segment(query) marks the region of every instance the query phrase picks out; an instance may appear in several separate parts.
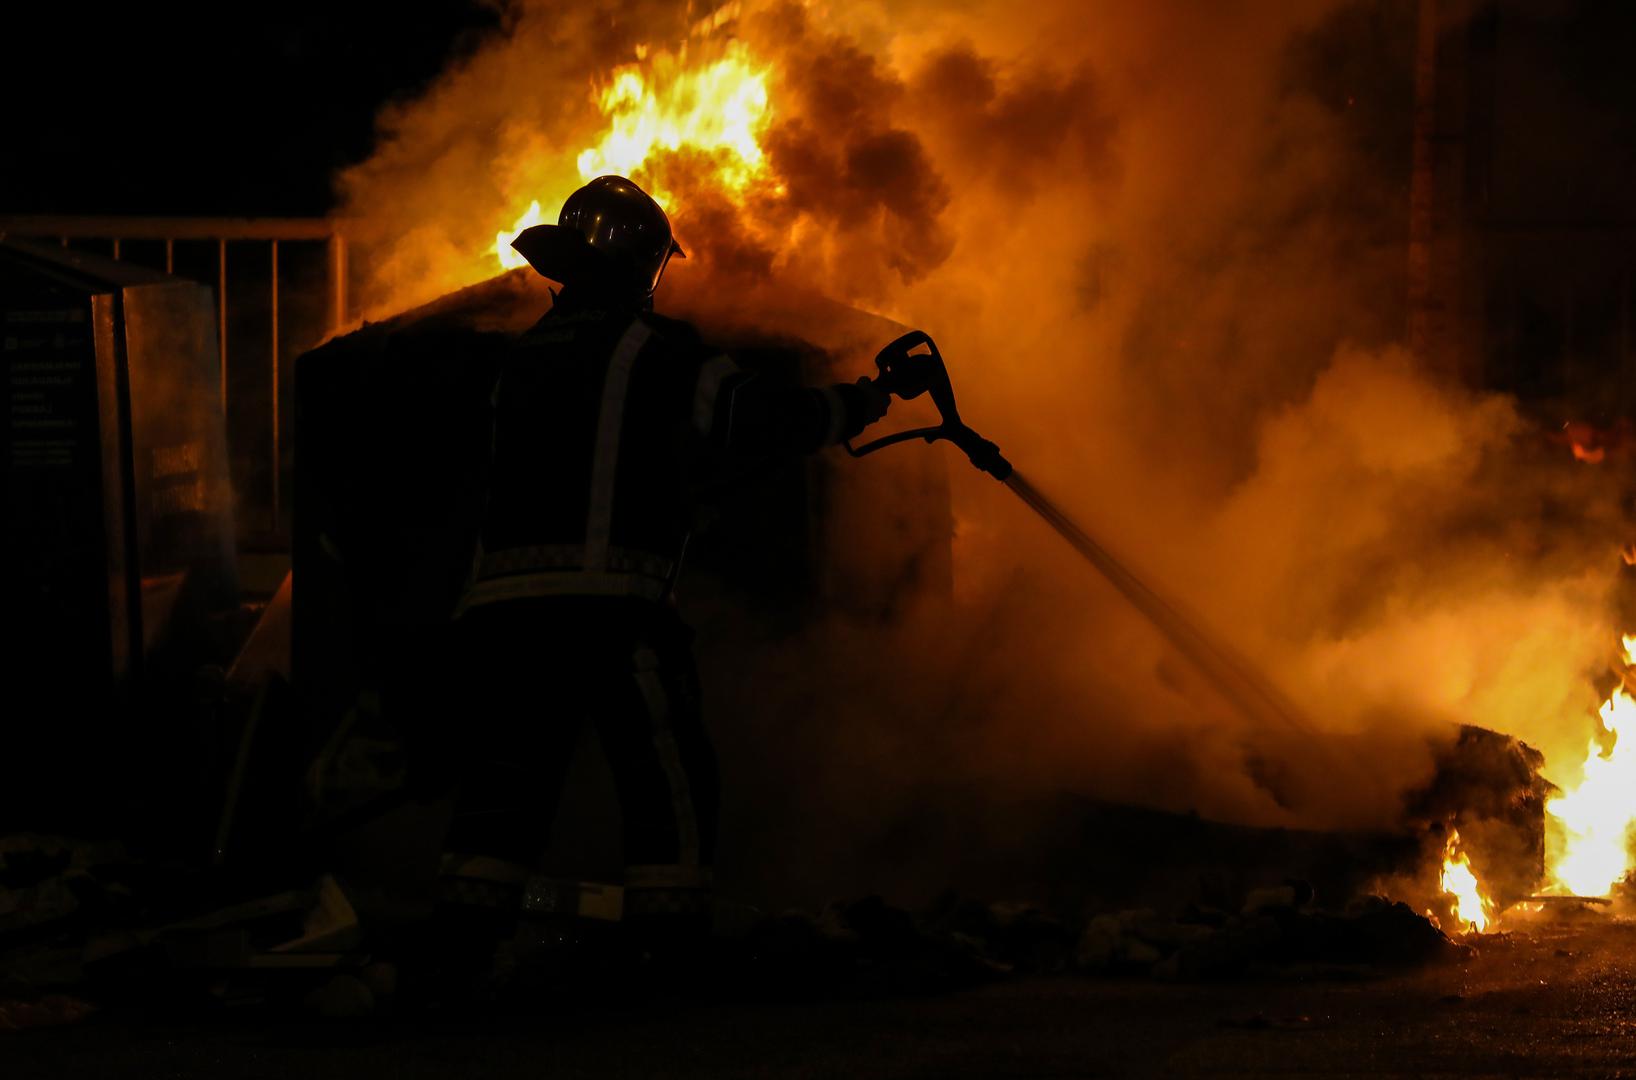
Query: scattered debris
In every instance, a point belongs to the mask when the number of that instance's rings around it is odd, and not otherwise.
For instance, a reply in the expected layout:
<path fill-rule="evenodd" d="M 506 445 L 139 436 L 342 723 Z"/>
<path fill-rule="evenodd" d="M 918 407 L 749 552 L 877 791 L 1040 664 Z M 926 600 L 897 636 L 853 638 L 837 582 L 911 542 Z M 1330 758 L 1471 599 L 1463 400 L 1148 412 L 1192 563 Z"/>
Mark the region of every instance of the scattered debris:
<path fill-rule="evenodd" d="M 1074 951 L 1078 970 L 1091 974 L 1147 974 L 1159 979 L 1187 981 L 1241 977 L 1299 968 L 1308 974 L 1363 975 L 1373 970 L 1468 958 L 1473 950 L 1456 943 L 1406 905 L 1369 896 L 1341 914 L 1307 910 L 1294 904 L 1276 905 L 1255 894 L 1240 915 L 1223 920 L 1201 920 L 1197 911 L 1184 912 L 1174 918 L 1162 918 L 1147 909 L 1091 918 Z"/>
<path fill-rule="evenodd" d="M 96 1006 L 77 998 L 60 994 L 42 996 L 38 1001 L 0 1000 L 0 1032 L 10 1032 L 75 1023 L 94 1012 Z"/>
<path fill-rule="evenodd" d="M 307 994 L 302 1003 L 308 1011 L 327 1019 L 353 1019 L 368 1016 L 374 1013 L 376 1008 L 376 997 L 370 986 L 360 977 L 349 974 L 336 974 L 320 987 Z"/>
<path fill-rule="evenodd" d="M 623 914 L 624 892 L 622 886 L 552 878 L 537 875 L 527 880 L 523 901 L 524 916 L 564 915 L 618 923 Z"/>
<path fill-rule="evenodd" d="M 299 954 L 324 953 L 346 953 L 358 949 L 362 943 L 358 916 L 343 890 L 333 876 L 325 875 L 319 882 L 314 901 L 304 921 L 302 933 L 299 937 L 272 947 L 269 952 Z"/>
<path fill-rule="evenodd" d="M 0 837 L 0 952 L 22 941 L 42 939 L 116 902 L 121 889 L 98 872 L 105 866 L 125 861 L 124 854 L 112 845 L 96 845 L 62 837 L 25 833 Z"/>
<path fill-rule="evenodd" d="M 1418 964 L 1465 961 L 1475 950 L 1455 942 L 1406 905 L 1368 896 L 1341 913 L 1310 910 L 1311 892 L 1296 883 L 1252 898 L 1237 915 L 1195 906 L 1169 915 L 1148 908 L 1093 915 L 1077 930 L 1033 905 L 988 904 L 946 896 L 918 915 L 888 906 L 877 897 L 828 907 L 821 914 L 789 913 L 767 921 L 750 937 L 759 970 L 811 988 L 922 989 L 960 985 L 1014 973 L 1137 976 L 1182 981 L 1289 975 L 1359 978 Z"/>
<path fill-rule="evenodd" d="M 1317 909 L 1312 884 L 1291 879 L 1242 892 L 1236 902 L 1223 890 L 1205 891 L 1211 902 L 1066 915 L 1028 902 L 985 903 L 949 892 L 919 911 L 904 910 L 876 896 L 768 917 L 741 905 L 722 904 L 711 941 L 689 953 L 693 982 L 702 962 L 721 992 L 805 996 L 933 993 L 1014 975 L 1076 974 L 1186 981 L 1268 977 L 1361 978 L 1392 968 L 1464 959 L 1473 953 L 1406 905 L 1368 895 L 1338 912 Z M 328 1018 L 357 1018 L 392 1008 L 399 996 L 396 959 L 417 924 L 377 923 L 387 909 L 370 892 L 351 897 L 339 878 L 324 874 L 309 886 L 207 907 L 231 885 L 219 872 L 153 867 L 128 859 L 121 875 L 107 870 L 123 853 L 50 837 L 0 838 L 0 1029 L 70 1022 L 89 1011 L 79 992 L 105 1003 L 132 997 L 151 1003 L 167 993 L 220 1006 L 282 1004 Z M 526 970 L 517 985 L 560 986 L 565 978 L 630 985 L 619 973 L 653 963 L 622 923 L 622 890 L 616 886 L 538 877 L 529 882 L 524 923 L 508 959 Z"/>

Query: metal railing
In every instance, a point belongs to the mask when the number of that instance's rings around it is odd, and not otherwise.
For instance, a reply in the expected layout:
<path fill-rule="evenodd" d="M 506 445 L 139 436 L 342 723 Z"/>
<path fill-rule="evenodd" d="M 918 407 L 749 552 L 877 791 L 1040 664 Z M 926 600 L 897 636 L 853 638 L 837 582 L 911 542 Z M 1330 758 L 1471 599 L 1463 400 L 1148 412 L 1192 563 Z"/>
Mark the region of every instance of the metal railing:
<path fill-rule="evenodd" d="M 135 217 L 88 215 L 0 215 L 0 234 L 59 242 L 65 247 L 74 241 L 108 242 L 113 259 L 121 259 L 123 241 L 163 241 L 166 273 L 175 273 L 175 249 L 177 242 L 210 242 L 216 245 L 216 290 L 221 401 L 224 415 L 227 409 L 229 346 L 228 242 L 255 242 L 268 244 L 269 307 L 271 316 L 269 338 L 272 459 L 271 470 L 271 520 L 277 533 L 282 511 L 281 475 L 280 300 L 279 243 L 316 242 L 326 245 L 327 332 L 337 333 L 347 325 L 347 242 L 339 222 L 330 218 Z"/>

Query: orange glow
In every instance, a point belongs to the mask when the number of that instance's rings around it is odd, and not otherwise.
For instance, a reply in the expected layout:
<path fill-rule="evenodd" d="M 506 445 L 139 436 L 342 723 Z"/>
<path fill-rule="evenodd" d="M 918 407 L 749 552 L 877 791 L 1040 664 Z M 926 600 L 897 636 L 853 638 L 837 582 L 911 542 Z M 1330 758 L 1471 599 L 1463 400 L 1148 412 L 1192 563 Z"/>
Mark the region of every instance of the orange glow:
<path fill-rule="evenodd" d="M 1460 848 L 1459 833 L 1451 832 L 1446 848 L 1440 880 L 1440 889 L 1451 899 L 1450 911 L 1465 931 L 1481 933 L 1486 931 L 1493 921 L 1493 905 L 1484 894 L 1467 856 Z"/>
<path fill-rule="evenodd" d="M 582 181 L 611 173 L 636 179 L 662 206 L 671 201 L 659 180 L 643 174 L 665 155 L 687 153 L 696 171 L 702 163 L 704 181 L 737 198 L 768 173 L 759 140 L 770 118 L 768 82 L 772 67 L 756 59 L 743 42 L 731 41 L 712 59 L 691 61 L 685 45 L 675 53 L 637 49 L 638 61 L 615 68 L 593 97 L 607 124 L 594 143 L 577 154 L 576 163 Z M 508 269 L 525 264 L 509 245 L 519 231 L 544 219 L 537 199 L 509 230 L 497 233 L 494 251 L 501 266 Z M 715 27 L 706 19 L 704 33 Z"/>
<path fill-rule="evenodd" d="M 1572 445 L 1572 453 L 1576 460 L 1592 464 L 1602 463 L 1606 456 L 1606 450 L 1602 447 L 1588 447 L 1575 441 Z"/>

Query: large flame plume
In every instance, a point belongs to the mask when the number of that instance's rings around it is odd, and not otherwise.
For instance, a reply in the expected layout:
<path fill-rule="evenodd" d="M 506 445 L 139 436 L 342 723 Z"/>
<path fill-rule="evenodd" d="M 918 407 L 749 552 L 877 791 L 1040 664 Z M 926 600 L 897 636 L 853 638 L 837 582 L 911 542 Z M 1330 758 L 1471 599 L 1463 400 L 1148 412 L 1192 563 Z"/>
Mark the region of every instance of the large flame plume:
<path fill-rule="evenodd" d="M 683 156 L 702 166 L 701 181 L 732 197 L 741 197 L 752 183 L 766 178 L 765 155 L 758 141 L 768 119 L 768 65 L 754 57 L 742 41 L 729 41 L 722 56 L 691 63 L 687 50 L 651 52 L 640 46 L 638 61 L 615 68 L 594 97 L 608 124 L 595 143 L 575 156 L 581 181 L 611 174 L 637 179 L 662 206 L 672 202 L 672 196 L 650 166 L 657 158 Z M 521 267 L 526 261 L 509 246 L 517 233 L 544 220 L 541 199 L 534 198 L 510 228 L 496 234 L 495 255 L 502 269 Z M 546 196 L 546 205 L 559 205 L 570 192 L 562 191 Z"/>
<path fill-rule="evenodd" d="M 651 60 L 617 68 L 598 102 L 612 124 L 600 143 L 577 156 L 580 175 L 586 179 L 605 174 L 640 175 L 654 154 L 685 152 L 706 157 L 713 181 L 728 192 L 741 193 L 754 180 L 764 176 L 765 156 L 757 140 L 768 116 L 768 65 L 754 58 L 742 41 L 729 42 L 725 56 L 689 67 L 687 51 L 656 53 Z M 656 185 L 650 193 L 663 202 L 667 192 Z"/>

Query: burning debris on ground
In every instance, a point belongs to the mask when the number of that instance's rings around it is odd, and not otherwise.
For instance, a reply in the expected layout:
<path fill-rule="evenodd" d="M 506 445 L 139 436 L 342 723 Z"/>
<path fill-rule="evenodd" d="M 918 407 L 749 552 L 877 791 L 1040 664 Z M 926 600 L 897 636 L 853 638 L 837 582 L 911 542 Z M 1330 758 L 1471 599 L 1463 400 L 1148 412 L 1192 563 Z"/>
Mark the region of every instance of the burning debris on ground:
<path fill-rule="evenodd" d="M 134 59 L 87 64 L 84 80 L 10 64 L 17 137 L 0 179 L 0 347 L 8 372 L 7 687 L 0 723 L 0 1049 L 34 1071 L 66 1040 L 168 1024 L 199 1048 L 239 1025 L 381 1039 L 389 1051 L 364 1064 L 325 1044 L 285 1071 L 536 1073 L 546 1015 L 569 1071 L 675 1073 L 676 1046 L 709 1050 L 698 1075 L 1621 1071 L 1633 1062 L 1573 1040 L 1609 1029 L 1572 1010 L 1628 991 L 1636 788 L 1636 350 L 1630 11 L 1589 0 L 1326 0 L 1238 9 L 1191 4 L 658 3 L 508 1 L 427 11 L 274 9 L 222 54 L 176 60 L 170 13 L 11 33 L 30 55 Z M 450 1024 L 445 1063 L 396 1058 L 419 1024 Z M 177 1069 L 105 1050 L 102 1075 Z M 1502 1049 L 1450 1057 L 1437 1046 L 1483 1036 Z M 897 1046 L 908 1017 L 952 1034 Z"/>

